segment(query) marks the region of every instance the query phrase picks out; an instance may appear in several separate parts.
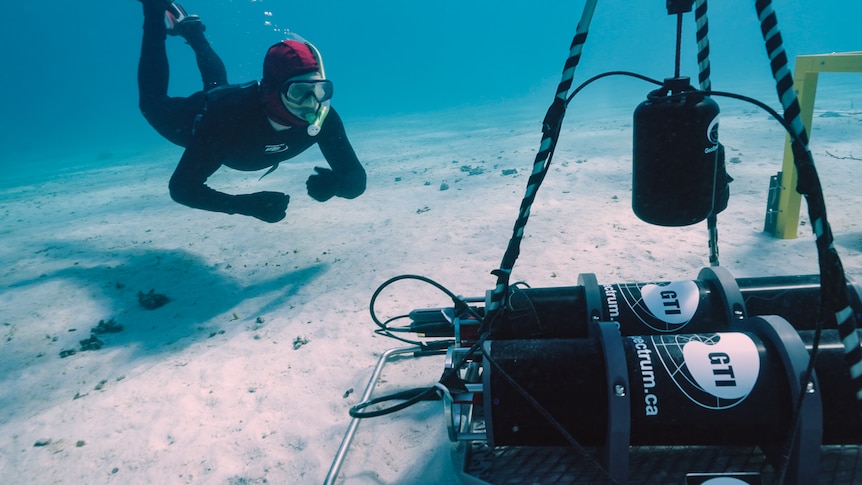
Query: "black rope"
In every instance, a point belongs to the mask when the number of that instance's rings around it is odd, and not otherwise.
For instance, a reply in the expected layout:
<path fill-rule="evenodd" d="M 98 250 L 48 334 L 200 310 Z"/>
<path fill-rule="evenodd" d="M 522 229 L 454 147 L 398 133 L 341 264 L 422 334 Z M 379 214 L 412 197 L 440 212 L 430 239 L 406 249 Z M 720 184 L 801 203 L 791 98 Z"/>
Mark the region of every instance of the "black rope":
<path fill-rule="evenodd" d="M 697 0 L 695 7 L 696 39 L 697 44 L 698 78 L 699 86 L 702 91 L 710 91 L 712 88 L 710 76 L 711 72 L 709 56 L 710 50 L 709 46 L 708 33 L 707 0 Z M 711 266 L 719 266 L 719 254 L 717 220 L 717 214 L 713 213 L 707 217 L 709 260 Z"/>
<path fill-rule="evenodd" d="M 536 194 L 548 170 L 553 151 L 556 145 L 565 112 L 565 99 L 572 84 L 575 68 L 579 64 L 583 46 L 586 40 L 597 0 L 587 0 L 569 51 L 555 97 L 545 116 L 542 129 L 543 134 L 539 150 L 535 158 L 532 170 L 513 230 L 499 269 L 492 272 L 498 278 L 485 310 L 492 314 L 502 307 L 504 300 L 507 296 L 510 277 L 512 270 L 520 252 L 520 246 Z"/>
<path fill-rule="evenodd" d="M 708 36 L 707 0 L 697 0 L 695 7 L 696 37 L 698 50 L 697 54 L 698 68 L 698 80 L 701 89 L 705 91 L 711 90 L 711 82 L 710 78 L 711 70 L 709 56 L 710 50 Z"/>
<path fill-rule="evenodd" d="M 818 331 L 825 321 L 835 320 L 841 338 L 858 400 L 862 400 L 862 350 L 856 332 L 855 316 L 850 306 L 845 273 L 839 256 L 833 244 L 834 240 L 829 223 L 821 185 L 808 144 L 808 137 L 800 116 L 801 110 L 795 93 L 786 55 L 774 12 L 770 0 L 757 0 L 755 5 L 761 24 L 761 28 L 776 85 L 778 95 L 784 109 L 784 117 L 792 131 L 793 141 L 791 146 L 798 175 L 797 191 L 806 198 L 809 216 L 816 241 L 820 266 L 821 308 L 818 323 Z"/>
<path fill-rule="evenodd" d="M 695 7 L 696 39 L 697 44 L 698 78 L 701 91 L 711 91 L 709 51 L 707 7 L 707 0 L 697 0 Z M 713 213 L 707 217 L 708 245 L 710 266 L 719 266 L 718 230 L 717 227 L 717 214 Z"/>
<path fill-rule="evenodd" d="M 801 111 L 795 91 L 775 13 L 770 0 L 756 0 L 755 5 L 779 98 L 784 110 L 784 115 L 792 132 L 793 141 L 791 147 L 798 176 L 796 190 L 806 198 L 809 216 L 816 241 L 820 270 L 820 309 L 808 365 L 802 379 L 800 393 L 796 400 L 794 412 L 794 425 L 791 430 L 780 470 L 779 483 L 783 483 L 789 464 L 790 452 L 799 432 L 802 405 L 807 393 L 807 387 L 812 378 L 824 321 L 835 319 L 844 350 L 858 404 L 862 401 L 862 350 L 856 331 L 855 316 L 850 306 L 845 273 L 836 249 L 828 220 L 822 188 L 808 145 L 808 135 L 800 117 Z"/>

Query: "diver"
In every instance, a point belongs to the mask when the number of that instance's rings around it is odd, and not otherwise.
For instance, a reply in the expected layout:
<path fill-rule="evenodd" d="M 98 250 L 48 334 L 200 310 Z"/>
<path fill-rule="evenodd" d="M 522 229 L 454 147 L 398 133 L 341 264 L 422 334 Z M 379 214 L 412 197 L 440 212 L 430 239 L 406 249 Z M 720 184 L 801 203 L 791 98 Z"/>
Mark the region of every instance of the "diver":
<path fill-rule="evenodd" d="M 366 174 L 347 137 L 342 120 L 330 104 L 333 91 L 332 82 L 326 78 L 320 54 L 312 44 L 297 36 L 280 42 L 270 47 L 264 59 L 262 80 L 239 84 L 228 84 L 225 66 L 204 36 L 205 27 L 198 15 L 190 15 L 179 5 L 166 0 L 139 0 L 143 3 L 144 19 L 142 46 L 138 70 L 139 104 L 142 114 L 159 134 L 185 149 L 169 182 L 170 196 L 177 202 L 197 209 L 250 216 L 272 224 L 285 218 L 290 196 L 281 192 L 263 191 L 250 194 L 230 195 L 206 186 L 207 179 L 223 165 L 240 171 L 275 170 L 280 162 L 295 157 L 316 143 L 330 168 L 317 167 L 306 183 L 309 196 L 322 202 L 335 196 L 352 199 L 362 194 L 366 187 Z M 204 89 L 187 97 L 168 97 L 169 68 L 166 47 L 167 35 L 182 37 L 194 50 Z"/>

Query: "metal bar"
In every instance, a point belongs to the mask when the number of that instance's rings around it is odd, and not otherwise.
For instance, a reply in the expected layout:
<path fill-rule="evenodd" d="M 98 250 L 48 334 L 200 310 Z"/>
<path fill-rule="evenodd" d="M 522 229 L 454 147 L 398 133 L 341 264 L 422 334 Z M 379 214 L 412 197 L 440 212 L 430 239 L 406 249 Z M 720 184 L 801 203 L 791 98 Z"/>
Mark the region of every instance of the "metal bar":
<path fill-rule="evenodd" d="M 862 51 L 830 54 L 797 56 L 794 72 L 794 89 L 797 93 L 801 110 L 802 121 L 810 137 L 813 116 L 813 111 L 819 72 L 862 72 Z M 797 173 L 793 160 L 790 139 L 787 135 L 782 170 L 782 181 L 779 192 L 778 211 L 772 236 L 781 239 L 794 239 L 798 237 L 798 229 L 801 200 L 801 195 L 796 191 Z"/>
<path fill-rule="evenodd" d="M 333 485 L 345 458 L 349 447 L 356 432 L 360 419 L 354 417 L 351 420 L 347 430 L 327 475 L 324 482 L 325 485 Z M 394 348 L 386 351 L 380 356 L 367 386 L 361 398 L 360 404 L 366 402 L 370 399 L 383 368 L 390 358 L 403 354 L 418 352 L 422 349 L 416 345 L 410 347 Z"/>

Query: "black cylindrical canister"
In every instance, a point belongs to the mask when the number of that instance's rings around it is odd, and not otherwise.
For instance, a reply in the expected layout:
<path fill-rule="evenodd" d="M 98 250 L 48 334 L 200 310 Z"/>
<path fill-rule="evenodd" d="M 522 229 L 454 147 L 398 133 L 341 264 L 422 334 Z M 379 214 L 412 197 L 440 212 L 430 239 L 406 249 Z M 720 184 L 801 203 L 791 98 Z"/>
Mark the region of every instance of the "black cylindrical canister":
<path fill-rule="evenodd" d="M 575 439 L 584 444 L 604 443 L 608 418 L 608 403 L 604 361 L 600 341 L 592 338 L 579 339 L 505 340 L 485 341 L 486 350 L 496 363 L 492 366 L 486 361 L 483 372 L 484 402 L 488 442 L 494 446 L 511 445 L 530 446 L 563 445 L 568 444 L 556 428 L 537 411 L 535 405 L 507 380 L 504 372 L 564 427 Z"/>
<path fill-rule="evenodd" d="M 760 445 L 783 442 L 792 427 L 793 398 L 783 357 L 787 350 L 762 339 L 756 331 L 621 337 L 629 384 L 627 391 L 630 402 L 630 444 L 635 445 Z M 609 409 L 604 350 L 598 337 L 582 339 L 498 340 L 485 342 L 486 352 L 493 361 L 483 363 L 483 403 L 488 442 L 495 446 L 552 446 L 569 444 L 558 429 L 536 407 L 536 402 L 582 445 L 590 446 L 606 444 Z M 823 444 L 862 444 L 862 422 L 837 330 L 826 330 L 823 337 L 815 369 L 822 401 Z M 802 343 L 810 350 L 814 332 L 801 332 Z"/>
<path fill-rule="evenodd" d="M 598 319 L 616 323 L 622 335 L 642 335 L 672 333 L 718 332 L 728 330 L 732 319 L 722 289 L 717 287 L 718 282 L 699 279 L 659 282 L 647 282 L 604 284 L 596 283 L 594 289 L 581 286 L 515 289 L 511 291 L 507 311 L 493 322 L 492 334 L 494 339 L 584 338 L 588 336 L 589 313 L 586 292 L 596 292 L 600 309 Z M 820 290 L 819 275 L 777 276 L 735 279 L 748 316 L 775 315 L 787 320 L 796 330 L 810 330 L 816 328 L 819 309 Z M 856 283 L 848 281 L 847 287 L 852 308 L 858 320 L 862 320 L 862 291 Z"/>
<path fill-rule="evenodd" d="M 633 171 L 632 204 L 634 213 L 645 222 L 662 226 L 684 226 L 702 221 L 714 211 L 718 145 L 718 104 L 690 86 L 687 78 L 666 79 L 663 88 L 649 93 L 646 100 L 634 110 L 633 131 Z"/>
<path fill-rule="evenodd" d="M 656 333 L 719 331 L 727 328 L 730 320 L 722 294 L 716 291 L 712 283 L 699 280 L 684 280 L 668 282 L 648 282 L 617 284 L 601 284 L 588 289 L 583 286 L 517 289 L 511 292 L 505 314 L 493 322 L 492 334 L 494 339 L 579 338 L 588 337 L 589 314 L 586 291 L 596 292 L 600 311 L 597 317 L 602 321 L 615 322 L 623 335 L 638 335 Z"/>
<path fill-rule="evenodd" d="M 752 333 L 731 332 L 725 333 L 640 336 L 622 337 L 629 378 L 631 445 L 745 445 L 781 441 L 790 427 L 792 408 L 791 395 L 780 357 L 770 356 L 764 343 Z M 484 365 L 483 379 L 486 426 L 489 441 L 495 446 L 549 446 L 566 444 L 564 437 L 510 382 L 516 382 L 577 441 L 584 445 L 602 445 L 607 440 L 608 406 L 604 354 L 598 338 L 581 339 L 488 341 L 484 344 L 495 365 Z"/>

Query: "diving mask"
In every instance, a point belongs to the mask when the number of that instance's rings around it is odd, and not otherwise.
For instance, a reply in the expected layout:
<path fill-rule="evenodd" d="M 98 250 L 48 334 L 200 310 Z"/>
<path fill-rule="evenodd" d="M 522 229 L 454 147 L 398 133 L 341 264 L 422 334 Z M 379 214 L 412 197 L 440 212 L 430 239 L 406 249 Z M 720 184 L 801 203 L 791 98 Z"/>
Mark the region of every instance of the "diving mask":
<path fill-rule="evenodd" d="M 290 33 L 287 37 L 304 43 L 309 49 L 319 65 L 319 71 L 294 77 L 285 81 L 281 88 L 281 101 L 291 113 L 310 124 L 307 129 L 310 136 L 315 136 L 319 133 L 330 108 L 330 103 L 333 93 L 333 83 L 326 79 L 322 56 L 315 46 L 300 36 Z"/>
<path fill-rule="evenodd" d="M 319 79 L 299 80 L 292 78 L 284 83 L 281 90 L 282 100 L 287 107 L 300 107 L 307 106 L 312 102 L 320 104 L 331 99 L 333 94 L 333 85 L 331 81 L 324 79 Z"/>

